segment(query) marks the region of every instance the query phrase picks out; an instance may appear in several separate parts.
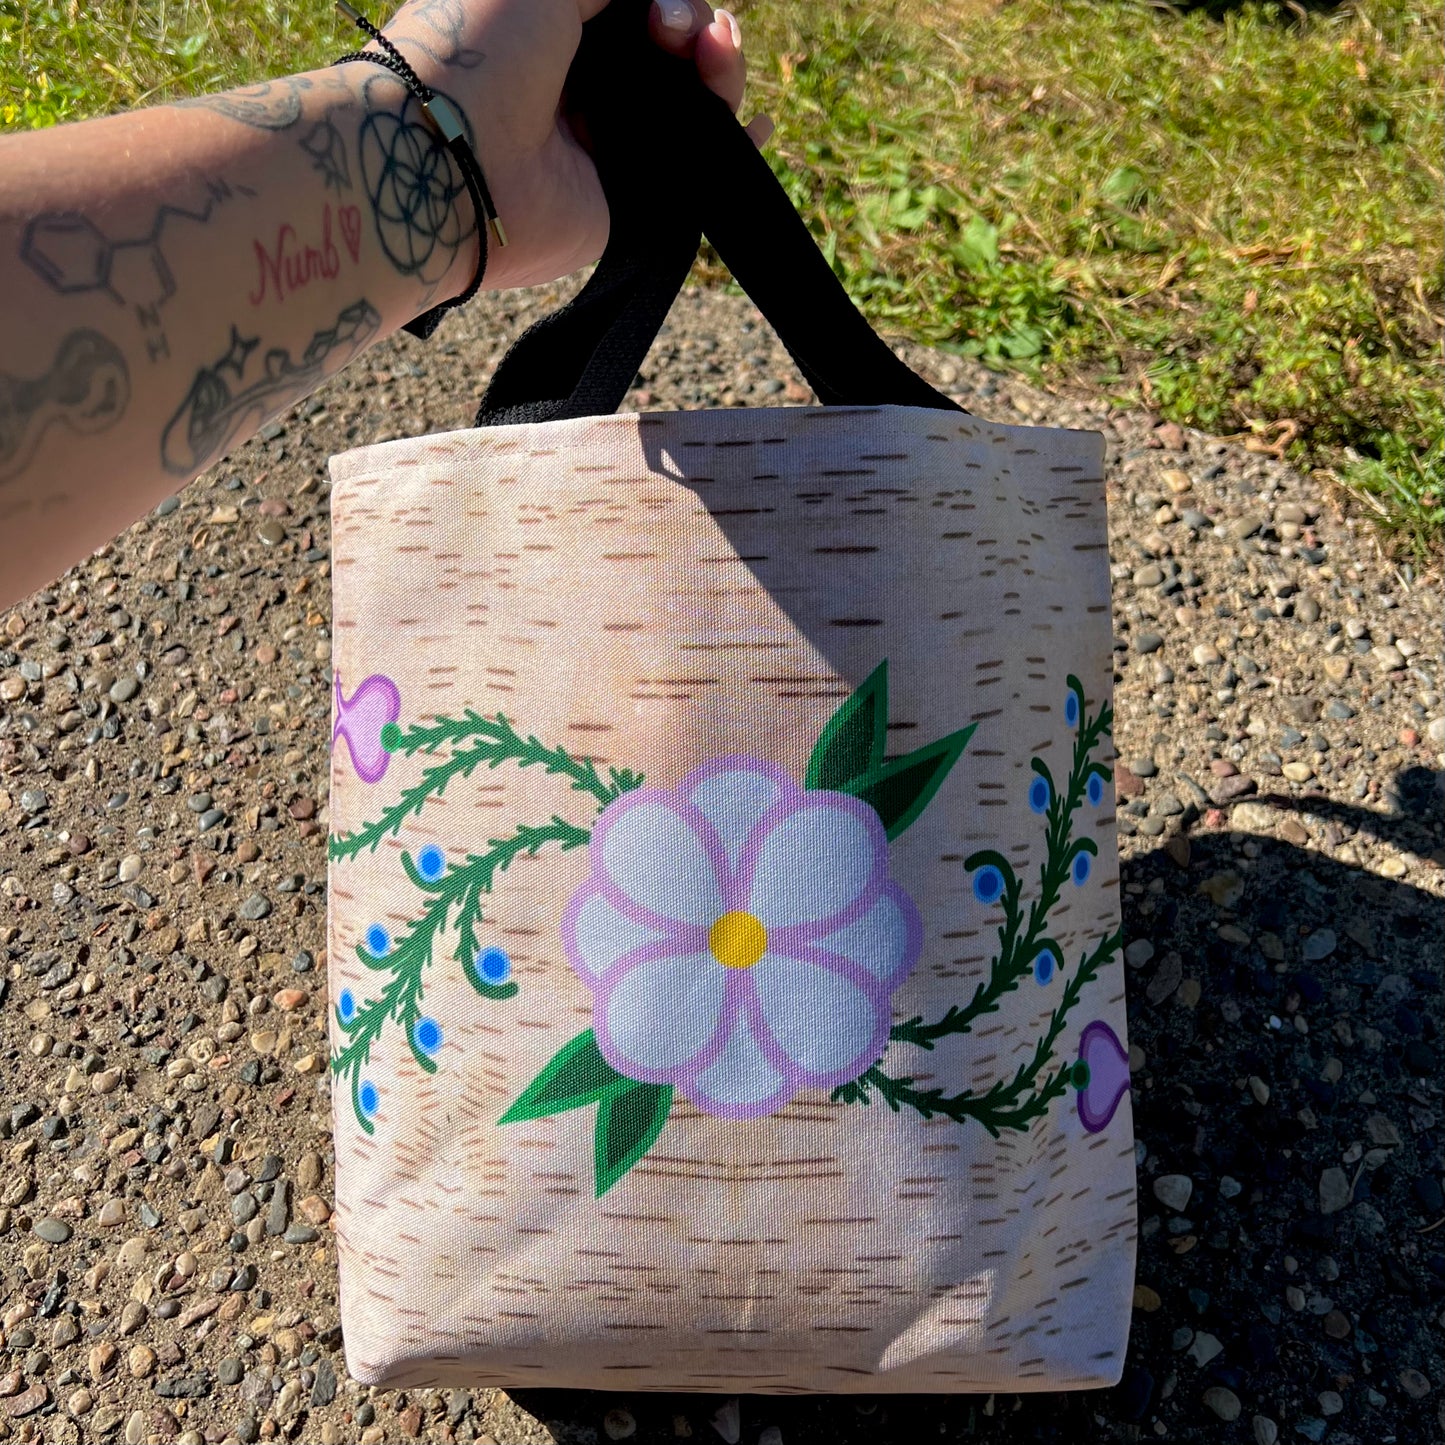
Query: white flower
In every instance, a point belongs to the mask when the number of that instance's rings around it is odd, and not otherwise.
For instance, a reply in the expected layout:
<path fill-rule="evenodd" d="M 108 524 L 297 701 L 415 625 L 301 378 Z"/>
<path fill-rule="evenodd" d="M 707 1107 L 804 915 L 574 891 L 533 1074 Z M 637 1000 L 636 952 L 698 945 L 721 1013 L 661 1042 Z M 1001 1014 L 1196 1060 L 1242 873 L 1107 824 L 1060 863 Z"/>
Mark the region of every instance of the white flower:
<path fill-rule="evenodd" d="M 621 795 L 600 816 L 590 844 L 591 875 L 568 906 L 561 932 L 570 963 L 594 994 L 594 1031 L 601 1053 L 619 1073 L 639 1081 L 677 1086 L 702 1110 L 733 1119 L 775 1113 L 803 1088 L 830 1088 L 858 1077 L 880 1058 L 888 1041 L 891 994 L 917 963 L 923 937 L 918 911 L 901 886 L 889 880 L 886 833 L 876 811 L 853 796 L 800 788 L 779 767 L 736 755 L 695 769 L 676 790 L 645 788 Z"/>

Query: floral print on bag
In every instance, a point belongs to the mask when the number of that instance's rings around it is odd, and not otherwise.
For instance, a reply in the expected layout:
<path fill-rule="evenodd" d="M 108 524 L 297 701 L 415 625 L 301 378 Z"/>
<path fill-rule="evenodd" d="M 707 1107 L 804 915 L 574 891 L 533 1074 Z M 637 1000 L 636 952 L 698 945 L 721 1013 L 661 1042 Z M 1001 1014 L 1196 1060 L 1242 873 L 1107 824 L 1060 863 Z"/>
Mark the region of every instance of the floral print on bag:
<path fill-rule="evenodd" d="M 388 976 L 376 997 L 361 1002 L 345 989 L 335 1014 L 348 1042 L 331 1059 L 334 1073 L 349 1078 L 356 1117 L 367 1134 L 384 1108 L 383 1089 L 364 1074 L 373 1044 L 389 1021 L 401 1025 L 418 1067 L 434 1073 L 442 1026 L 421 1011 L 433 940 L 451 919 L 461 941 L 455 956 L 478 995 L 500 1004 L 518 992 L 505 953 L 482 938 L 482 900 L 511 861 L 546 847 L 586 848 L 590 871 L 559 917 L 560 945 L 593 999 L 593 1023 L 558 1052 L 500 1117 L 503 1126 L 595 1106 L 595 1193 L 605 1194 L 653 1147 L 679 1093 L 706 1114 L 742 1122 L 777 1113 L 805 1090 L 831 1090 L 833 1100 L 978 1123 L 991 1133 L 1027 1128 L 1072 1087 L 1082 1128 L 1103 1131 L 1128 1088 L 1127 1060 L 1109 1026 L 1095 1019 L 1079 1033 L 1072 1063 L 1055 1052 L 1083 990 L 1122 944 L 1117 930 L 1070 965 L 1048 922 L 1063 889 L 1087 883 L 1097 845 L 1072 831 L 1080 808 L 1101 806 L 1110 770 L 1095 755 L 1112 723 L 1108 704 L 1088 717 L 1081 684 L 1070 676 L 1064 712 L 1075 741 L 1069 776 L 1059 784 L 1036 756 L 1025 802 L 1046 827 L 1046 856 L 1031 900 L 1009 859 L 987 848 L 963 859 L 977 902 L 999 915 L 997 955 L 971 995 L 936 1018 L 892 1022 L 894 993 L 918 964 L 927 941 L 916 903 L 890 874 L 889 845 L 923 813 L 965 753 L 976 724 L 900 757 L 885 756 L 888 708 L 886 661 L 840 706 L 817 740 L 801 783 L 771 761 L 741 754 L 709 761 L 672 788 L 649 786 L 631 770 L 608 770 L 519 733 L 506 717 L 476 714 L 403 728 L 376 676 L 364 731 L 338 732 L 378 781 L 386 768 L 369 747 L 374 721 L 379 752 L 442 756 L 374 822 L 331 840 L 328 855 L 338 864 L 376 847 L 456 778 L 507 763 L 559 774 L 598 808 L 588 828 L 563 818 L 521 826 L 475 853 L 449 859 L 434 845 L 400 856 L 403 870 L 428 901 L 400 938 L 375 924 L 356 953 L 366 968 Z M 985 1091 L 919 1088 L 912 1077 L 882 1068 L 900 1049 L 932 1050 L 944 1037 L 966 1033 L 1026 981 L 1059 997 L 1031 1058 Z"/>

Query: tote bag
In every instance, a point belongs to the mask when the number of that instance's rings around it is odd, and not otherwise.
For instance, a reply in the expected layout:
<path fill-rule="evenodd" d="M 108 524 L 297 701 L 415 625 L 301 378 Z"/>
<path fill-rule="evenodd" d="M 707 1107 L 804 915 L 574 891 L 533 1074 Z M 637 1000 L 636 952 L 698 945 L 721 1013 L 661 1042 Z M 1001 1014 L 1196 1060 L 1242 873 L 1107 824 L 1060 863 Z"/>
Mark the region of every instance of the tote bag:
<path fill-rule="evenodd" d="M 1102 438 L 1094 432 L 993 425 L 964 413 L 904 368 L 854 311 L 734 118 L 634 35 L 645 8 L 616 2 L 589 30 L 574 78 L 581 98 L 601 56 L 706 139 L 711 179 L 658 219 L 654 182 L 627 161 L 628 119 L 599 107 L 592 129 L 614 222 L 607 253 L 577 301 L 524 336 L 500 365 L 474 429 L 365 447 L 333 459 L 334 673 L 329 945 L 341 1306 L 348 1369 L 362 1383 L 780 1392 L 1047 1390 L 1110 1385 L 1121 1375 L 1133 1283 L 1135 1208 L 1112 768 L 1111 647 Z M 612 416 L 686 272 L 702 229 L 785 341 L 824 406 Z"/>

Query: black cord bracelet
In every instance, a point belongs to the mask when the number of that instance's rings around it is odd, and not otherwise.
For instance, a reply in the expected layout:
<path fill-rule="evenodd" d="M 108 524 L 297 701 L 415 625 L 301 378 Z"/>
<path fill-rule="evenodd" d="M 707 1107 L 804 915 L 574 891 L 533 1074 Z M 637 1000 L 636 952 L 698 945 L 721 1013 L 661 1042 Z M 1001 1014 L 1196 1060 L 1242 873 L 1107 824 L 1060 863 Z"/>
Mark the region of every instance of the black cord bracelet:
<path fill-rule="evenodd" d="M 432 336 L 445 312 L 463 305 L 475 295 L 482 281 L 488 255 L 487 228 L 489 224 L 501 246 L 507 245 L 507 238 L 490 193 L 485 177 L 466 137 L 464 126 L 452 105 L 423 82 L 392 42 L 346 0 L 336 0 L 337 9 L 384 49 L 384 55 L 364 50 L 345 55 L 332 62 L 333 66 L 361 60 L 380 65 L 391 71 L 419 102 L 423 114 L 456 163 L 474 206 L 480 255 L 475 274 L 463 292 L 420 315 L 402 328 L 423 340 Z"/>

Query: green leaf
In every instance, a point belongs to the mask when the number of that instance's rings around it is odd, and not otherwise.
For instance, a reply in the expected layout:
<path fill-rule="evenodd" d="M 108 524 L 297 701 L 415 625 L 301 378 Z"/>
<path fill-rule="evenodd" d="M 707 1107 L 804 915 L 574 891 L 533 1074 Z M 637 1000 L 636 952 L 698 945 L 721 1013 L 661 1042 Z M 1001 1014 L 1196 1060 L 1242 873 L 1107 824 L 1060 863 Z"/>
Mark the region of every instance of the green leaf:
<path fill-rule="evenodd" d="M 646 1154 L 667 1121 L 673 1094 L 672 1086 L 623 1081 L 622 1085 L 607 1092 L 602 1099 L 596 1122 L 595 1141 L 595 1197 L 601 1197 Z"/>
<path fill-rule="evenodd" d="M 882 764 L 886 737 L 888 706 L 887 665 L 886 658 L 838 709 L 824 728 L 812 753 L 805 776 L 805 788 L 849 791 L 848 783 Z"/>
<path fill-rule="evenodd" d="M 503 1124 L 544 1117 L 597 1102 L 611 1089 L 632 1083 L 613 1069 L 601 1055 L 592 1030 L 588 1029 L 573 1039 L 560 1050 L 498 1121 Z"/>
<path fill-rule="evenodd" d="M 882 819 L 888 838 L 894 840 L 915 821 L 936 793 L 951 769 L 961 756 L 977 724 L 972 725 L 902 757 L 886 760 L 840 789 L 871 805 Z"/>

